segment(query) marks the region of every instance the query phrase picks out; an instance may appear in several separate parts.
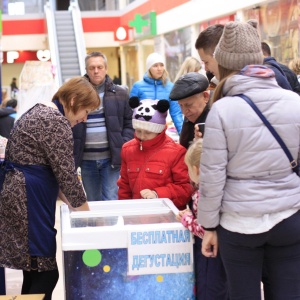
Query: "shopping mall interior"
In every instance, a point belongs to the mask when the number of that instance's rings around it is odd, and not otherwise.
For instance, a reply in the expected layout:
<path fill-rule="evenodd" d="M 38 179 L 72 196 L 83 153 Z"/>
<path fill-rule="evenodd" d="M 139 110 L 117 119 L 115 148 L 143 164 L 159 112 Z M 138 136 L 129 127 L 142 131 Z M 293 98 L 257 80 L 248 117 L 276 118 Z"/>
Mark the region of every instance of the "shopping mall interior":
<path fill-rule="evenodd" d="M 199 57 L 194 45 L 197 37 L 201 31 L 214 24 L 225 24 L 229 21 L 254 19 L 258 20 L 261 39 L 270 45 L 273 56 L 282 63 L 287 64 L 298 55 L 299 45 L 300 12 L 298 0 L 245 0 L 241 1 L 231 0 L 226 1 L 218 0 L 175 0 L 169 1 L 147 0 L 0 0 L 2 12 L 0 43 L 2 57 L 0 82 L 2 90 L 7 92 L 7 98 L 11 97 L 10 83 L 13 77 L 17 78 L 19 108 L 26 107 L 26 99 L 31 98 L 31 104 L 46 98 L 51 99 L 52 93 L 68 79 L 75 76 L 81 76 L 85 74 L 84 60 L 87 53 L 94 51 L 102 51 L 108 59 L 108 73 L 111 78 L 118 77 L 121 83 L 131 89 L 134 82 L 141 79 L 146 70 L 145 62 L 148 55 L 154 51 L 164 55 L 171 81 L 173 81 L 182 63 L 187 56 Z M 61 202 L 58 202 L 56 216 L 57 240 L 58 246 L 57 253 L 61 276 L 53 295 L 53 300 L 65 300 L 65 284 L 64 279 L 60 216 Z M 6 270 L 6 294 L 19 294 L 21 289 L 22 271 Z"/>

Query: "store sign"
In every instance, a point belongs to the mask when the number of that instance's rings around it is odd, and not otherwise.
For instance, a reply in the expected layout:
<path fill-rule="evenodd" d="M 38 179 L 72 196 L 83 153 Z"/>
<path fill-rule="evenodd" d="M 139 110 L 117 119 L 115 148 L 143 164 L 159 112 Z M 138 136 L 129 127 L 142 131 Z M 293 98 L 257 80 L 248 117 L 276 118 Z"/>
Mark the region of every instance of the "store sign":
<path fill-rule="evenodd" d="M 128 231 L 128 275 L 162 274 L 171 273 L 176 273 L 193 272 L 193 240 L 190 231 L 186 229 L 168 229 L 164 230 L 138 231 Z"/>
<path fill-rule="evenodd" d="M 200 25 L 200 32 L 201 32 L 210 26 L 217 24 L 221 24 L 224 25 L 230 21 L 234 21 L 235 19 L 235 15 L 230 15 L 221 18 L 215 19 L 209 21 L 203 22 Z"/>
<path fill-rule="evenodd" d="M 136 14 L 134 20 L 129 21 L 129 27 L 135 28 L 134 33 L 134 38 L 142 38 L 154 36 L 157 34 L 156 16 L 156 12 L 151 12 L 143 16 L 140 14 Z"/>
<path fill-rule="evenodd" d="M 15 60 L 19 58 L 19 52 L 15 51 L 8 51 L 7 54 L 7 63 L 14 63 Z"/>
<path fill-rule="evenodd" d="M 4 64 L 7 63 L 23 63 L 27 61 L 33 61 L 35 60 L 46 61 L 50 60 L 51 56 L 51 54 L 49 50 L 40 50 L 36 51 L 11 51 L 3 52 L 3 57 L 2 61 Z"/>
<path fill-rule="evenodd" d="M 38 50 L 37 53 L 37 58 L 41 61 L 48 61 L 50 59 L 51 55 L 49 50 Z"/>
<path fill-rule="evenodd" d="M 129 35 L 128 28 L 129 30 L 128 26 L 122 26 L 118 27 L 116 31 L 114 33 L 114 40 L 117 41 L 125 41 L 129 39 Z"/>

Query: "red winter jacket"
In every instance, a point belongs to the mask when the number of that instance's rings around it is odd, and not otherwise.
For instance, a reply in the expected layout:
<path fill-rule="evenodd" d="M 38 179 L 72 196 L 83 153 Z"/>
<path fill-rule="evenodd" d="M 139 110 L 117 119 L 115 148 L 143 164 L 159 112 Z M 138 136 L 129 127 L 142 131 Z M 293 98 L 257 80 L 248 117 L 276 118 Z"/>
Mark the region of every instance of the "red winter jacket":
<path fill-rule="evenodd" d="M 190 201 L 193 190 L 191 186 L 187 167 L 184 161 L 184 156 L 187 150 L 182 146 L 175 143 L 170 137 L 166 135 L 164 130 L 161 134 L 151 140 L 141 142 L 137 137 L 123 145 L 121 153 L 122 162 L 121 167 L 120 177 L 117 183 L 119 187 L 118 194 L 118 199 L 141 199 L 140 191 L 144 189 L 149 189 L 153 190 L 157 193 L 159 198 L 170 198 L 178 209 L 186 209 L 186 204 Z"/>

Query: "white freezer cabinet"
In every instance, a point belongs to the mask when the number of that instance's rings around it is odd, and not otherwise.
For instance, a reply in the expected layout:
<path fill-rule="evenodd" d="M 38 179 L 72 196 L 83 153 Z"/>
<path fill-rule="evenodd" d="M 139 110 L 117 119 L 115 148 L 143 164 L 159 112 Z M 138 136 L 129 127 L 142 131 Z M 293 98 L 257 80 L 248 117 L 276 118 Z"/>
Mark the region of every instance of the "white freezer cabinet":
<path fill-rule="evenodd" d="M 61 212 L 62 248 L 63 254 L 66 300 L 83 299 L 99 300 L 105 299 L 110 300 L 120 299 L 124 300 L 157 299 L 195 299 L 194 292 L 193 255 L 193 235 L 176 220 L 178 210 L 170 199 L 138 199 L 136 200 L 118 200 L 89 202 L 90 211 L 82 212 L 70 212 L 67 205 L 61 205 Z"/>

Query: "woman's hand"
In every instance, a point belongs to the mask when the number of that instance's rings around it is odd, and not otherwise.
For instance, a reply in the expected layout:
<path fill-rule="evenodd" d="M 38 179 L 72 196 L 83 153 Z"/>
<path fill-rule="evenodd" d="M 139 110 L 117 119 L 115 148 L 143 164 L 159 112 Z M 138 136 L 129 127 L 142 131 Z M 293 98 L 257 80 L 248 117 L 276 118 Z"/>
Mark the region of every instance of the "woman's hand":
<path fill-rule="evenodd" d="M 215 231 L 205 231 L 202 243 L 202 254 L 207 257 L 215 257 L 217 256 L 218 248 L 218 241 L 217 232 Z"/>
<path fill-rule="evenodd" d="M 60 189 L 59 190 L 58 198 L 64 202 L 64 203 L 68 205 L 70 211 L 90 211 L 89 206 L 87 201 L 80 206 L 76 208 L 72 207 L 70 203 L 69 202 L 66 197 Z"/>
<path fill-rule="evenodd" d="M 156 192 L 152 190 L 148 189 L 143 189 L 145 190 L 141 190 L 140 193 L 142 197 L 142 198 L 147 199 L 151 199 L 158 198 L 158 196 Z"/>

